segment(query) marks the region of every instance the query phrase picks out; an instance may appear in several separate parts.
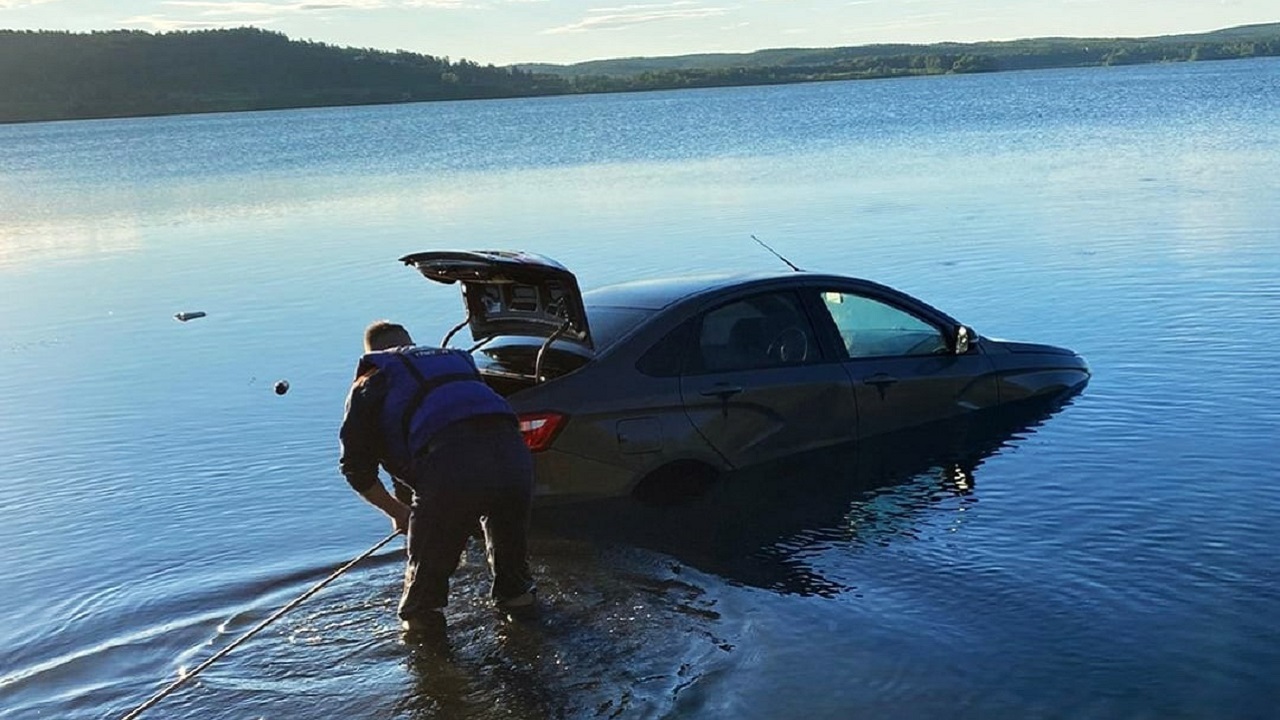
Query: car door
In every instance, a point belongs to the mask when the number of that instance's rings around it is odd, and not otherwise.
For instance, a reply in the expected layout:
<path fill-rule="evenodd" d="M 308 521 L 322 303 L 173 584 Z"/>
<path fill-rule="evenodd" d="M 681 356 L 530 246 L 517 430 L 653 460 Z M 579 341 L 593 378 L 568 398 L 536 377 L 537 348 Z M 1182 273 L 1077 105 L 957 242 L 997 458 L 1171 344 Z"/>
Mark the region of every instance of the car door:
<path fill-rule="evenodd" d="M 869 288 L 836 287 L 809 297 L 819 318 L 819 328 L 828 321 L 845 355 L 842 363 L 852 383 L 858 407 L 858 438 L 863 438 L 943 420 L 997 404 L 998 391 L 992 363 L 976 345 L 961 354 L 954 353 L 956 324 L 928 307 L 909 298 L 885 294 Z"/>
<path fill-rule="evenodd" d="M 681 375 L 681 394 L 687 416 L 703 437 L 733 466 L 742 467 L 854 439 L 857 420 L 852 385 L 840 362 L 821 348 L 811 320 L 798 293 L 791 291 L 762 292 L 708 310 L 695 321 L 690 355 Z"/>

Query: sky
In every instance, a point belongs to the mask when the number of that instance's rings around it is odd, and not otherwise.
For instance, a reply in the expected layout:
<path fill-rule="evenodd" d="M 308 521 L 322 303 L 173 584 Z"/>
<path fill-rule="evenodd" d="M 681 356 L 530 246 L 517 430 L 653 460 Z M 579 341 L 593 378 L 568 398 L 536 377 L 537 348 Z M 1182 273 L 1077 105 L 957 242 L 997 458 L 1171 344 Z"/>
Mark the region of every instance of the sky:
<path fill-rule="evenodd" d="M 1131 37 L 1208 31 L 1237 25 L 1280 21 L 1280 0 L 668 0 L 187 0 L 0 0 L 0 29 L 91 31 L 133 28 L 153 32 L 251 26 L 279 32 L 293 38 L 346 47 L 398 50 L 499 65 L 526 62 L 570 63 L 595 59 L 716 52 L 742 52 L 781 47 L 823 47 L 887 43 L 964 42 L 1050 36 L 1087 37 Z"/>

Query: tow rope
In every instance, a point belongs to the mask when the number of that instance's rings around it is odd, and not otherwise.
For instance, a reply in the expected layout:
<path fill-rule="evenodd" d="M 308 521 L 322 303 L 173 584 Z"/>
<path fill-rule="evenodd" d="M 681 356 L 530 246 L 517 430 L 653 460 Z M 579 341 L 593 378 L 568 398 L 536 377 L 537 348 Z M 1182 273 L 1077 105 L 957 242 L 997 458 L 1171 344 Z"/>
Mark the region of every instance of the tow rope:
<path fill-rule="evenodd" d="M 401 533 L 395 532 L 383 539 L 368 550 L 353 559 L 280 609 L 187 673 L 183 674 L 176 680 L 124 716 L 120 720 L 133 720 L 176 690 L 189 680 L 291 610 L 362 561 L 384 546 Z"/>

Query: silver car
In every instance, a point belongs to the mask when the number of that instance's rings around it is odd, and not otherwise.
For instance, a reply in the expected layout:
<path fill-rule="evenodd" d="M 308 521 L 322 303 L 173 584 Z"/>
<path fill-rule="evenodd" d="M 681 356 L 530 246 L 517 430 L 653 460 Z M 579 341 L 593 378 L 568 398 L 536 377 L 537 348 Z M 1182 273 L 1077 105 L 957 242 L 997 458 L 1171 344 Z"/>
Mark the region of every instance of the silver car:
<path fill-rule="evenodd" d="M 471 351 L 486 382 L 510 399 L 536 461 L 536 492 L 540 500 L 572 500 L 631 494 L 647 499 L 698 491 L 723 473 L 1025 401 L 1075 394 L 1091 377 L 1086 361 L 1070 349 L 986 338 L 924 302 L 883 285 L 857 278 L 808 272 L 762 273 L 645 280 L 580 291 L 575 276 L 555 260 L 531 253 L 499 251 L 429 251 L 400 258 L 432 281 L 460 284 L 466 315 L 441 343 L 448 347 L 464 327 L 470 329 Z"/>

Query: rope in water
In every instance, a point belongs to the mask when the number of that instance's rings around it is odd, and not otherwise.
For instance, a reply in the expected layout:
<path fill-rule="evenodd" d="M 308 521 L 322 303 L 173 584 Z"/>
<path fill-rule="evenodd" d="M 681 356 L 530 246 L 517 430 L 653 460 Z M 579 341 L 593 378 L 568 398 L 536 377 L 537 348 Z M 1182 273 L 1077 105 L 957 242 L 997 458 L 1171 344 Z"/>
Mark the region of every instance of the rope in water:
<path fill-rule="evenodd" d="M 122 720 L 133 720 L 176 690 L 186 682 L 195 676 L 282 616 L 394 539 L 400 533 L 393 533 L 350 561 L 295 599 L 281 608 L 231 643 L 213 655 L 189 672 L 182 675 L 176 680 L 123 717 Z"/>

